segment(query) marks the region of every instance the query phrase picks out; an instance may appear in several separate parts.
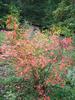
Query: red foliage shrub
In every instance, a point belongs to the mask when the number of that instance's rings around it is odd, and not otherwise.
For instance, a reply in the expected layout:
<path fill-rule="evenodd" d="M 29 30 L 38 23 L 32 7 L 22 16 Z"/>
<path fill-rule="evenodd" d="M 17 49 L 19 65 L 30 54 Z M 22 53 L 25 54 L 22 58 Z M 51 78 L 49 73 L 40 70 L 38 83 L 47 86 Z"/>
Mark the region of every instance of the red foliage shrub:
<path fill-rule="evenodd" d="M 44 82 L 46 86 L 49 82 L 50 83 L 53 85 L 59 84 L 62 88 L 65 84 L 65 81 L 63 76 L 61 74 L 62 72 L 65 76 L 67 73 L 67 71 L 70 66 L 72 66 L 73 62 L 72 58 L 66 55 L 63 55 L 63 51 L 69 52 L 68 49 L 72 44 L 72 39 L 70 38 L 66 38 L 62 40 L 60 40 L 58 36 L 53 35 L 53 36 L 48 37 L 43 34 L 35 35 L 32 40 L 30 40 L 27 38 L 25 37 L 28 36 L 24 34 L 23 33 L 19 39 L 16 39 L 17 35 L 14 30 L 14 32 L 10 33 L 12 32 L 7 33 L 8 38 L 9 38 L 6 43 L 1 46 L 0 51 L 0 59 L 4 59 L 9 60 L 9 59 L 13 60 L 15 66 L 16 74 L 17 75 L 22 77 L 23 75 L 24 79 L 28 79 L 33 76 L 35 81 L 39 81 L 40 76 L 38 70 L 40 69 L 44 71 L 47 69 L 47 72 L 49 72 L 49 75 L 46 79 L 44 76 Z M 50 100 L 50 98 L 48 97 L 46 97 L 43 86 L 40 84 L 35 84 L 36 90 L 40 93 L 38 94 L 44 97 L 44 100 Z M 22 38 L 21 38 L 22 36 L 26 36 Z M 13 58 L 15 59 L 12 59 Z"/>

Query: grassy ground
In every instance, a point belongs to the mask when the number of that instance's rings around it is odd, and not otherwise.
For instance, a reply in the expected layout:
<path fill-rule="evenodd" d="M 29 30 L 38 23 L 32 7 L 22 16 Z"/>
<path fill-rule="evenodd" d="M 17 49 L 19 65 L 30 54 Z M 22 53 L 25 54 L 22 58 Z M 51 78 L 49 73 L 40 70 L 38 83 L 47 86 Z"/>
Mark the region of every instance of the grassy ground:
<path fill-rule="evenodd" d="M 4 32 L 0 32 L 0 46 L 5 39 L 5 33 Z"/>
<path fill-rule="evenodd" d="M 5 39 L 5 33 L 4 32 L 0 32 L 0 47 L 1 45 Z M 0 100 L 3 100 L 3 98 L 1 94 L 1 89 L 2 91 L 4 87 L 0 82 Z M 3 72 L 4 68 L 0 65 L 0 78 L 3 78 L 1 77 L 3 73 L 4 74 L 4 72 Z"/>

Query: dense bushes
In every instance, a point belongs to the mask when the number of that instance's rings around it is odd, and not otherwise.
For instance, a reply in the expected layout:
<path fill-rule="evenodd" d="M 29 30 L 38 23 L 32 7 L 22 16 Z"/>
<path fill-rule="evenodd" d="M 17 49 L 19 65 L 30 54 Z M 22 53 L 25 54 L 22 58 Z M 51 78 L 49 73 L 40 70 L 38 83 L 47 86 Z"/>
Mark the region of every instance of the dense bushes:
<path fill-rule="evenodd" d="M 23 20 L 25 18 L 33 24 L 41 27 L 47 27 L 52 24 L 53 19 L 52 16 L 52 12 L 56 6 L 56 5 L 59 0 L 56 2 L 52 0 L 43 0 L 39 1 L 41 0 L 35 1 L 36 0 L 31 1 L 31 0 L 28 1 L 20 0 L 23 1 L 22 6 L 22 10 L 21 15 L 23 16 Z"/>
<path fill-rule="evenodd" d="M 26 20 L 31 24 L 36 25 L 36 26 L 41 28 L 44 29 L 48 28 L 49 29 L 53 32 L 56 28 L 56 32 L 55 33 L 59 34 L 63 34 L 65 36 L 71 36 L 72 34 L 75 30 L 75 11 L 74 9 L 75 7 L 72 1 L 62 0 L 52 1 L 54 0 L 41 1 L 37 1 L 39 2 L 32 0 L 34 1 L 28 0 L 30 1 L 23 1 L 25 0 L 18 1 L 20 0 L 15 1 L 7 0 L 9 1 L 2 0 L 4 1 L 0 1 L 1 3 L 0 2 L 1 8 L 0 6 L 1 17 L 0 15 L 2 22 L 0 25 L 1 29 L 2 28 L 6 27 L 6 21 L 10 15 L 12 16 L 12 20 L 11 23 L 10 28 L 13 28 L 14 20 L 19 24 L 19 22 L 24 25 L 24 23 Z M 58 31 L 61 30 L 60 32 Z"/>
<path fill-rule="evenodd" d="M 60 26 L 64 26 L 70 29 L 72 32 L 75 31 L 75 4 L 74 4 L 69 0 L 70 1 L 65 0 L 61 0 L 61 1 L 58 5 L 57 9 L 54 11 L 53 10 L 53 14 L 55 21 L 55 23 L 59 24 Z"/>
<path fill-rule="evenodd" d="M 28 22 L 34 25 L 38 26 L 42 28 L 48 28 L 52 26 L 54 24 L 58 25 L 62 27 L 64 26 L 71 30 L 73 33 L 75 30 L 75 9 L 74 11 L 75 7 L 75 3 L 72 2 L 74 1 L 68 0 L 69 1 L 65 0 L 56 0 L 58 1 L 50 0 L 45 0 L 47 1 L 43 0 L 42 1 L 38 0 L 40 1 L 30 0 L 20 0 L 20 1 L 18 0 L 14 1 L 16 0 L 11 1 L 13 0 L 9 0 L 7 1 L 4 0 L 0 1 L 0 11 L 1 15 L 0 17 L 2 18 L 6 17 L 7 18 L 6 16 L 11 14 L 12 15 L 14 16 L 19 20 L 17 21 L 24 22 L 25 20 L 30 21 Z"/>
<path fill-rule="evenodd" d="M 15 19 L 16 18 L 19 23 L 19 15 L 20 13 L 19 8 L 17 3 L 16 5 L 17 0 L 16 2 L 11 0 L 6 1 L 8 0 L 1 0 L 0 3 L 0 15 L 1 13 L 0 18 L 0 27 L 1 29 L 5 29 L 6 27 L 6 22 L 8 18 L 9 15 L 10 17 L 10 14 L 13 18 L 13 15 Z"/>
<path fill-rule="evenodd" d="M 33 0 L 32 2 L 31 0 L 27 1 L 21 0 L 20 5 L 22 5 L 21 8 L 21 12 L 22 20 L 25 19 L 32 23 L 34 25 L 36 25 L 40 27 L 47 28 L 51 27 L 52 24 L 56 24 L 62 26 L 62 27 L 64 26 L 68 28 L 72 31 L 74 31 L 75 27 L 75 16 L 74 18 L 75 14 L 75 9 L 74 11 L 75 7 L 75 3 L 73 1 L 69 0 L 68 1 L 66 0 L 58 0 L 56 1 L 52 0 L 48 0 L 44 1 L 46 0 L 38 1 L 38 2 Z"/>

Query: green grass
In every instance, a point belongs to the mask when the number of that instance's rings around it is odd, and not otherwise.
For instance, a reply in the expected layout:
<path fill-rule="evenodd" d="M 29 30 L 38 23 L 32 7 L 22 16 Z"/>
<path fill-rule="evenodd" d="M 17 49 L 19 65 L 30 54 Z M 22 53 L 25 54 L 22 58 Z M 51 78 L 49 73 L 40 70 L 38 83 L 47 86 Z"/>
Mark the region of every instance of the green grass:
<path fill-rule="evenodd" d="M 4 32 L 0 32 L 0 46 L 2 44 L 5 39 L 5 33 Z"/>

